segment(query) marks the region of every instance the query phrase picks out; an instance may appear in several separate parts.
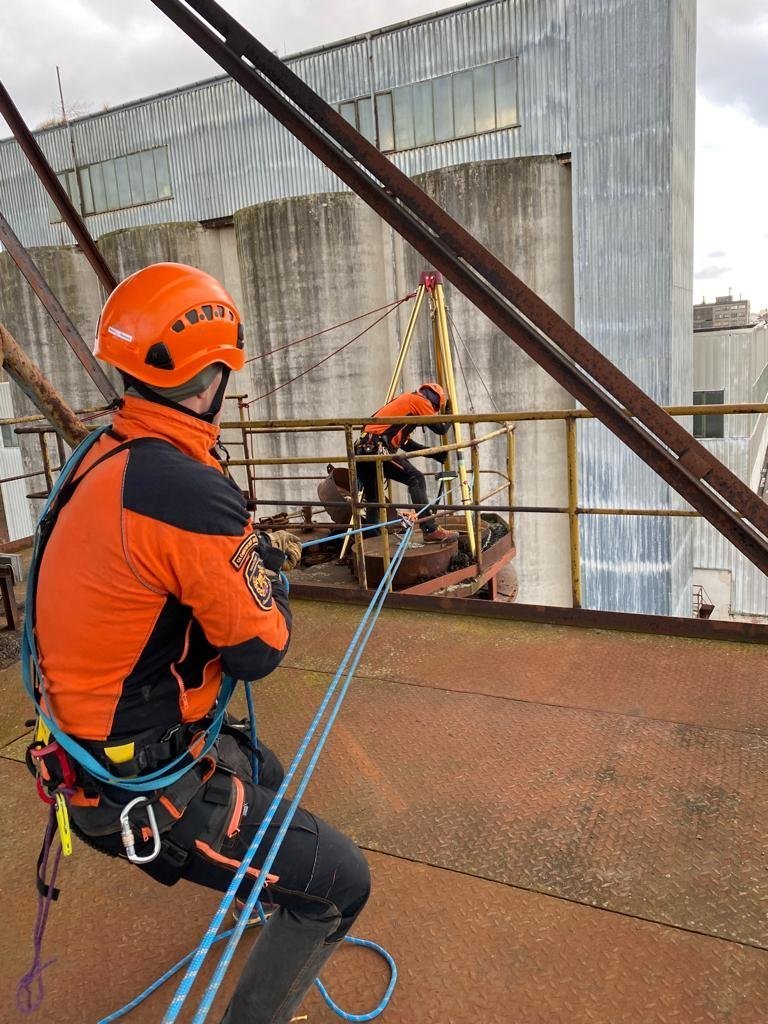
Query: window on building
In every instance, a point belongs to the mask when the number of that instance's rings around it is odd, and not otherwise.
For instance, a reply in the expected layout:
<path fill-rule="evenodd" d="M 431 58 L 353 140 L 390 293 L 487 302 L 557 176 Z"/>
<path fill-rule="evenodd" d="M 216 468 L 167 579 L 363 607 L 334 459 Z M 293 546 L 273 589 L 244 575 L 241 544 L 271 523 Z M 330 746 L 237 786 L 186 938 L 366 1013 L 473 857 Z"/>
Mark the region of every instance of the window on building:
<path fill-rule="evenodd" d="M 342 102 L 337 108 L 340 114 L 369 141 L 375 144 L 376 139 L 375 135 L 371 97 L 367 96 L 359 99 Z"/>
<path fill-rule="evenodd" d="M 168 151 L 168 147 L 159 147 L 96 163 L 77 168 L 77 174 L 71 169 L 59 172 L 58 176 L 76 207 L 85 215 L 101 213 L 154 202 L 172 197 Z M 61 220 L 59 212 L 49 200 L 49 219 L 52 224 Z"/>
<path fill-rule="evenodd" d="M 511 58 L 376 94 L 375 98 L 379 148 L 384 152 L 409 149 L 515 126 L 518 122 L 517 85 L 517 58 Z M 338 104 L 338 112 L 371 142 L 377 142 L 370 96 L 358 99 L 351 99 Z"/>
<path fill-rule="evenodd" d="M 693 433 L 695 437 L 704 438 L 724 438 L 724 414 L 701 414 L 693 417 Z M 693 397 L 693 405 L 724 404 L 724 390 L 706 390 L 704 391 L 695 391 Z"/>

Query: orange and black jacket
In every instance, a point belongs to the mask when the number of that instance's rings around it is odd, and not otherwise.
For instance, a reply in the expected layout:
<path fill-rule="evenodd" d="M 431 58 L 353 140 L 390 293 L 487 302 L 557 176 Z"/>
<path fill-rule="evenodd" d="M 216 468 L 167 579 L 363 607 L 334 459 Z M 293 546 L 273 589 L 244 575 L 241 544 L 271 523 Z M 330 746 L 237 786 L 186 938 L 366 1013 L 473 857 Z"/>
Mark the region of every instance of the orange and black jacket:
<path fill-rule="evenodd" d="M 168 729 L 203 718 L 215 704 L 223 670 L 237 679 L 255 680 L 267 675 L 281 662 L 290 638 L 290 612 L 283 584 L 267 575 L 259 553 L 259 536 L 254 532 L 241 494 L 210 453 L 218 437 L 218 428 L 183 412 L 128 396 L 113 420 L 113 427 L 86 454 L 77 473 L 78 485 L 58 516 L 41 561 L 36 599 L 36 633 L 47 702 L 62 729 L 79 739 L 102 742 L 126 740 L 147 729 Z M 98 459 L 127 441 L 131 443 L 95 466 Z"/>
<path fill-rule="evenodd" d="M 399 447 L 405 451 L 417 451 L 426 447 L 414 441 L 409 437 L 417 425 L 406 424 L 395 422 L 398 418 L 410 416 L 435 416 L 435 408 L 429 400 L 418 392 L 402 393 L 375 413 L 373 418 L 385 418 L 394 421 L 389 424 L 369 424 L 364 427 L 363 433 L 380 437 L 390 451 L 395 452 Z M 428 429 L 441 436 L 446 434 L 450 428 L 450 423 L 437 423 L 427 425 Z"/>

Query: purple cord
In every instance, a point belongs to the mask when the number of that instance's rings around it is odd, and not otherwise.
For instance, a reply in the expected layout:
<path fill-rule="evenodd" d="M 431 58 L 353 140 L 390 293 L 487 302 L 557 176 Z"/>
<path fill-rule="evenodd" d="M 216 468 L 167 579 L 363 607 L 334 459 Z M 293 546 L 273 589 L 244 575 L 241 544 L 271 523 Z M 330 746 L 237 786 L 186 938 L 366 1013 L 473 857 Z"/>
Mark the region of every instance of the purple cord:
<path fill-rule="evenodd" d="M 52 803 L 44 839 L 38 879 L 44 888 L 47 884 L 46 895 L 39 891 L 36 920 L 33 933 L 33 944 L 34 956 L 32 965 L 29 970 L 19 981 L 16 994 L 16 1006 L 20 1013 L 27 1014 L 35 1012 L 43 1002 L 44 994 L 42 972 L 55 961 L 55 957 L 42 964 L 42 943 L 54 891 L 54 887 L 62 851 L 60 841 L 54 860 L 49 881 L 46 883 L 46 872 L 54 834 L 57 829 L 55 804 Z M 37 987 L 33 996 L 32 985 Z"/>

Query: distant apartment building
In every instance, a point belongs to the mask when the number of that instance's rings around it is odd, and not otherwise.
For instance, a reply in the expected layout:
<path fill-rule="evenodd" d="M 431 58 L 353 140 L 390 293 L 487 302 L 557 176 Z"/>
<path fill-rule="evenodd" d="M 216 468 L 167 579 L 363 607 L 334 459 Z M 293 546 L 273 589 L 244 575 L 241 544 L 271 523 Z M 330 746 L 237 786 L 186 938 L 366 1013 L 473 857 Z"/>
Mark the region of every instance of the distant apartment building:
<path fill-rule="evenodd" d="M 731 295 L 717 297 L 713 303 L 707 303 L 703 298 L 702 303 L 693 306 L 693 323 L 694 331 L 709 330 L 722 330 L 737 327 L 749 326 L 751 322 L 750 300 L 734 300 Z"/>

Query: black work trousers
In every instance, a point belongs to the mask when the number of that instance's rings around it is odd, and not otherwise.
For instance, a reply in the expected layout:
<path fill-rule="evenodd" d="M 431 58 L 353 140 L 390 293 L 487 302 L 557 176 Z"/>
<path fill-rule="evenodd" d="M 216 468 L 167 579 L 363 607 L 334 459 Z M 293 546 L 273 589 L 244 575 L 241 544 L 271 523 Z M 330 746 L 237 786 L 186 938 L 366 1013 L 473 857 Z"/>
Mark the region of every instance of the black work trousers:
<path fill-rule="evenodd" d="M 258 936 L 235 989 L 222 1024 L 285 1024 L 293 1017 L 320 970 L 362 910 L 370 893 L 370 873 L 363 854 L 352 841 L 300 806 L 292 820 L 269 875 L 277 877 L 264 888 L 261 898 L 278 907 Z M 182 878 L 211 889 L 225 891 L 263 820 L 284 774 L 276 755 L 261 745 L 259 781 L 254 786 L 247 756 L 241 748 L 236 771 L 219 769 L 200 789 L 177 822 L 163 836 L 166 849 L 171 843 L 186 860 L 177 872 L 168 873 L 168 860 L 162 856 L 141 869 L 166 885 Z M 245 900 L 289 806 L 284 800 L 267 831 L 238 894 Z M 119 835 L 89 836 L 90 843 L 114 855 L 121 847 Z M 137 853 L 144 854 L 151 844 L 137 845 Z"/>
<path fill-rule="evenodd" d="M 383 476 L 407 486 L 411 502 L 420 510 L 419 517 L 421 529 L 426 533 L 435 530 L 434 512 L 430 509 L 425 507 L 428 502 L 426 480 L 424 474 L 414 466 L 412 460 L 396 456 L 382 462 Z M 357 466 L 358 477 L 363 493 L 364 502 L 378 502 L 375 462 L 359 462 Z M 369 508 L 366 512 L 366 522 L 370 525 L 381 523 L 381 509 Z"/>

